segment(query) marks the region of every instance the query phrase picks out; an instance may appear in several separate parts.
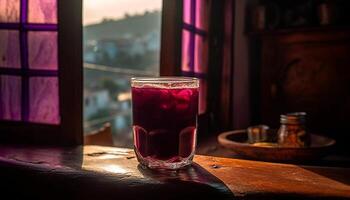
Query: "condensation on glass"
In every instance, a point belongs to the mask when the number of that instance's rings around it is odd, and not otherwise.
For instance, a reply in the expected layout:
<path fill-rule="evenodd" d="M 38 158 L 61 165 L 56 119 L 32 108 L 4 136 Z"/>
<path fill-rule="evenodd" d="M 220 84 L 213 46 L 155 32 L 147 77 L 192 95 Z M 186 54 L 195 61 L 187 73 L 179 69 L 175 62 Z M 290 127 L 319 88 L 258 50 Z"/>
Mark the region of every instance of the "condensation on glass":
<path fill-rule="evenodd" d="M 208 31 L 208 0 L 183 0 L 183 19 L 182 42 L 182 74 L 186 76 L 193 76 L 199 78 L 201 85 L 200 93 L 199 112 L 201 114 L 206 112 L 207 86 L 208 58 L 208 39 L 207 35 Z"/>
<path fill-rule="evenodd" d="M 20 121 L 47 124 L 60 124 L 59 99 L 58 64 L 57 38 L 58 34 L 57 21 L 57 0 L 0 0 L 0 120 L 15 121 Z"/>

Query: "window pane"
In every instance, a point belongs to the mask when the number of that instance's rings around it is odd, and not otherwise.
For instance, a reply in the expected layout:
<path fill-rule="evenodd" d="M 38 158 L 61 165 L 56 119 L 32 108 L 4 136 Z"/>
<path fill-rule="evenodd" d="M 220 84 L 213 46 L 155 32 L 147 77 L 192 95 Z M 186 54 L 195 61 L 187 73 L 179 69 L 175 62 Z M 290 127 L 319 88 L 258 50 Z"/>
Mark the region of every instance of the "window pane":
<path fill-rule="evenodd" d="M 29 114 L 29 121 L 39 123 L 56 124 L 60 124 L 59 106 L 58 85 L 58 78 L 54 77 L 31 77 L 29 80 L 29 107 L 30 105 Z"/>
<path fill-rule="evenodd" d="M 208 45 L 207 36 L 204 34 L 208 32 L 208 6 L 209 0 L 183 0 L 183 22 L 189 24 L 194 25 L 194 30 L 190 31 L 184 28 L 182 32 L 182 64 L 181 68 L 184 73 L 185 74 L 198 77 L 201 77 L 200 82 L 201 86 L 200 88 L 200 92 L 199 113 L 202 114 L 206 112 L 207 96 L 207 80 L 205 80 L 208 70 Z M 200 30 L 200 34 L 196 32 Z"/>
<path fill-rule="evenodd" d="M 0 67 L 13 68 L 20 68 L 20 52 L 19 37 L 19 33 L 18 31 L 0 30 Z"/>
<path fill-rule="evenodd" d="M 207 57 L 208 59 L 208 51 L 206 37 L 200 36 L 201 35 L 196 35 L 195 38 L 195 51 L 194 58 L 195 62 L 194 63 L 194 68 L 196 73 L 205 73 L 207 72 L 208 64 Z"/>
<path fill-rule="evenodd" d="M 193 0 L 183 0 L 183 21 L 186 23 L 191 24 L 191 1 Z"/>
<path fill-rule="evenodd" d="M 34 69 L 40 69 L 57 70 L 58 60 L 57 55 L 57 32 L 45 32 L 33 31 L 28 33 L 28 46 L 29 64 L 29 68 Z"/>
<path fill-rule="evenodd" d="M 203 30 L 207 30 L 208 28 L 208 8 L 208 0 L 196 0 L 196 13 L 195 26 L 200 29 Z"/>
<path fill-rule="evenodd" d="M 0 0 L 0 23 L 4 23 L 2 22 L 9 23 L 9 22 L 12 23 L 19 22 L 19 5 L 20 0 Z"/>
<path fill-rule="evenodd" d="M 129 0 L 125 1 L 111 0 L 84 0 L 84 91 L 84 125 L 85 133 L 88 134 L 99 129 L 107 122 L 111 123 L 113 132 L 114 144 L 118 146 L 132 147 L 131 121 L 131 111 L 130 78 L 136 76 L 159 76 L 160 35 L 161 23 L 161 14 L 162 0 Z"/>
<path fill-rule="evenodd" d="M 28 23 L 45 23 L 56 24 L 57 22 L 57 0 L 29 0 Z"/>
<path fill-rule="evenodd" d="M 183 30 L 182 33 L 182 71 L 187 71 L 185 72 L 191 71 L 191 63 L 193 59 L 191 53 L 192 53 L 190 47 L 191 49 L 190 42 L 190 35 L 191 35 L 189 31 L 185 30 Z"/>
<path fill-rule="evenodd" d="M 0 75 L 0 120 L 13 120 L 17 121 L 21 119 L 21 78 L 17 76 L 14 76 Z"/>
<path fill-rule="evenodd" d="M 199 114 L 202 114 L 206 112 L 207 98 L 207 81 L 202 79 L 200 79 L 200 85 L 199 102 Z"/>

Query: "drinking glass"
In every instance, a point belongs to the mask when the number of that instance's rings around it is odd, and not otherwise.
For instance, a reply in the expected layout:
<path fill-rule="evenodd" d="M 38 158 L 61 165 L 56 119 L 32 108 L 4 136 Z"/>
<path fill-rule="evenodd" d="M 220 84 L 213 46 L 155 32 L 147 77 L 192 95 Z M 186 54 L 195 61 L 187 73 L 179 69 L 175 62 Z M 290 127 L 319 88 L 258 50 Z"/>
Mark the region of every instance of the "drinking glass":
<path fill-rule="evenodd" d="M 196 143 L 197 117 L 198 111 L 199 79 L 186 77 L 157 77 L 155 78 L 131 78 L 133 122 L 133 127 L 134 149 L 138 160 L 141 164 L 150 168 L 165 169 L 177 169 L 185 166 L 191 164 L 194 155 Z"/>

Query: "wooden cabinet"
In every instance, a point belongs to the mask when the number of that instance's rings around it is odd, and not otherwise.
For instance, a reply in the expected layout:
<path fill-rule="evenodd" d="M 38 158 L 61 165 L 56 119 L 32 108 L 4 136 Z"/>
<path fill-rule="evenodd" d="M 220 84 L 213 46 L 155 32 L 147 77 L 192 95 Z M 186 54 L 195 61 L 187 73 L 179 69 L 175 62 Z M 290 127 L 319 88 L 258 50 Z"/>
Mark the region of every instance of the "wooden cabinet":
<path fill-rule="evenodd" d="M 339 144 L 345 144 L 350 135 L 350 89 L 350 29 L 334 29 L 317 28 L 310 29 L 282 31 L 263 33 L 259 35 L 262 46 L 261 51 L 260 86 L 260 109 L 261 121 L 274 127 L 279 127 L 279 114 L 288 112 L 303 111 L 308 112 L 307 124 L 308 130 L 318 133 L 322 133 L 337 139 Z"/>

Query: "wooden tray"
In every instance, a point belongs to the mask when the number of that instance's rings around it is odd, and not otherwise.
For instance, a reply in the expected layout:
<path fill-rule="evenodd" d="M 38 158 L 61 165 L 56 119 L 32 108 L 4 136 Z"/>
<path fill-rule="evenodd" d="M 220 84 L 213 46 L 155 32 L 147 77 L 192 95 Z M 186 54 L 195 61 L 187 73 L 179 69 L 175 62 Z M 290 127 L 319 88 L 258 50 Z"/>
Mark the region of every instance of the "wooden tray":
<path fill-rule="evenodd" d="M 248 138 L 247 130 L 236 130 L 222 133 L 218 137 L 218 142 L 223 146 L 229 149 L 242 156 L 257 160 L 272 161 L 299 161 L 312 160 L 320 158 L 326 154 L 335 143 L 335 140 L 319 135 L 311 134 L 311 143 L 310 147 L 301 148 L 281 147 L 273 143 L 269 143 L 251 144 L 247 142 Z"/>

